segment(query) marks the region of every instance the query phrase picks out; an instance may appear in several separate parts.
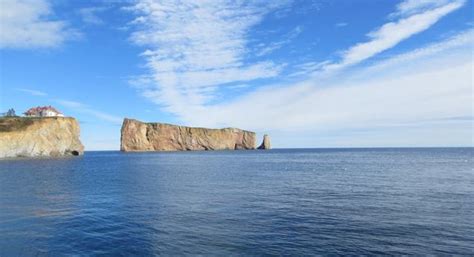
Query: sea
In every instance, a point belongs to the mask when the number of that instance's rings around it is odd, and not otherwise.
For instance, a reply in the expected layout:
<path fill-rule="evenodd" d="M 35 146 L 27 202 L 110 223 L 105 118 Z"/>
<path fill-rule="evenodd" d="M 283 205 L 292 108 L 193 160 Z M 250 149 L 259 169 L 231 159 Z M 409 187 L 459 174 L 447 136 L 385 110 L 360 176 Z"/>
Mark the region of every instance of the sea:
<path fill-rule="evenodd" d="M 125 153 L 116 151 L 104 152 L 86 152 L 84 156 L 53 159 L 13 159 L 0 161 L 0 256 L 266 256 L 363 255 L 437 255 L 442 256 L 459 255 L 474 256 L 474 148 L 375 148 L 371 149 L 279 149 L 264 151 L 224 151 Z"/>

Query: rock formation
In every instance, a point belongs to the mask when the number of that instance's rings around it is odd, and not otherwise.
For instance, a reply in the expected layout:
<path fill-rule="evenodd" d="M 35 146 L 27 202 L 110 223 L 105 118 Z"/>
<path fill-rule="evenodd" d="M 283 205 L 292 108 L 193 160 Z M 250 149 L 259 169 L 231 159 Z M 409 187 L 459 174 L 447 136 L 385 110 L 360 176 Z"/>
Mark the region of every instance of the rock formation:
<path fill-rule="evenodd" d="M 261 144 L 258 148 L 259 149 L 268 150 L 266 149 L 271 149 L 270 139 L 268 135 L 266 133 L 263 138 L 263 142 Z"/>
<path fill-rule="evenodd" d="M 235 128 L 213 129 L 189 127 L 160 123 L 146 123 L 131 119 L 124 119 L 121 131 L 121 151 L 174 151 L 197 150 L 226 150 L 249 149 L 255 149 L 256 141 L 255 133 Z"/>
<path fill-rule="evenodd" d="M 15 157 L 28 157 L 51 156 L 76 155 L 82 155 L 84 148 L 79 139 L 80 129 L 78 123 L 74 118 L 66 117 L 45 117 L 41 118 L 19 117 L 5 117 L 0 119 L 0 158 Z"/>

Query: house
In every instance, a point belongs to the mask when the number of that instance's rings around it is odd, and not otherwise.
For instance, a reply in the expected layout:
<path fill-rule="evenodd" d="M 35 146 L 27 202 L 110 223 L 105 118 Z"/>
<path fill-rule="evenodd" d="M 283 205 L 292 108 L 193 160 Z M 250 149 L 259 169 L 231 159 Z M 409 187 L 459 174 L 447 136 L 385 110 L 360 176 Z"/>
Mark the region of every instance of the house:
<path fill-rule="evenodd" d="M 32 108 L 31 108 L 24 113 L 25 116 L 30 117 L 64 117 L 64 115 L 53 107 L 52 106 L 48 106 L 38 107 L 40 106 Z"/>

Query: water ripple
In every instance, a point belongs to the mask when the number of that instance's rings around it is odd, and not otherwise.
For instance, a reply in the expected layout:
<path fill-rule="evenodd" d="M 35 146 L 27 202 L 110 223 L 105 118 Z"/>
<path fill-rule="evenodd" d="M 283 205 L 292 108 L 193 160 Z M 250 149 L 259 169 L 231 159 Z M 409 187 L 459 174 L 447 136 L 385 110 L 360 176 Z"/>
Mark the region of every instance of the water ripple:
<path fill-rule="evenodd" d="M 9 160 L 0 162 L 0 256 L 91 256 L 226 255 L 293 255 L 297 256 L 332 255 L 474 255 L 474 197 L 473 148 L 440 149 L 313 149 L 261 151 L 154 153 L 127 154 L 118 152 L 87 152 L 83 157 L 59 159 Z"/>

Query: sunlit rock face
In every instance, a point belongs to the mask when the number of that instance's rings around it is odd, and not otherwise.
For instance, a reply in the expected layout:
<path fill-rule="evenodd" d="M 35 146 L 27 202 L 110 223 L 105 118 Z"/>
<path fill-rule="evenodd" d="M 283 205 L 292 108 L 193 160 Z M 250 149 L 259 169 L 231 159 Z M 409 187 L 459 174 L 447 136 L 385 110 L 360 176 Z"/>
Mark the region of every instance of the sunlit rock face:
<path fill-rule="evenodd" d="M 160 123 L 146 123 L 132 119 L 124 119 L 121 131 L 121 151 L 175 151 L 198 150 L 228 150 L 255 149 L 256 141 L 256 135 L 254 132 L 233 128 L 216 129 L 189 127 Z"/>
<path fill-rule="evenodd" d="M 19 157 L 52 157 L 70 155 L 82 155 L 84 151 L 84 147 L 79 139 L 80 133 L 79 123 L 73 118 L 69 117 L 43 117 L 39 118 L 21 117 L 5 117 L 0 119 L 0 158 Z"/>
<path fill-rule="evenodd" d="M 257 148 L 263 150 L 271 149 L 270 137 L 269 136 L 265 134 L 263 138 L 263 143 L 262 141 L 261 145 Z"/>

